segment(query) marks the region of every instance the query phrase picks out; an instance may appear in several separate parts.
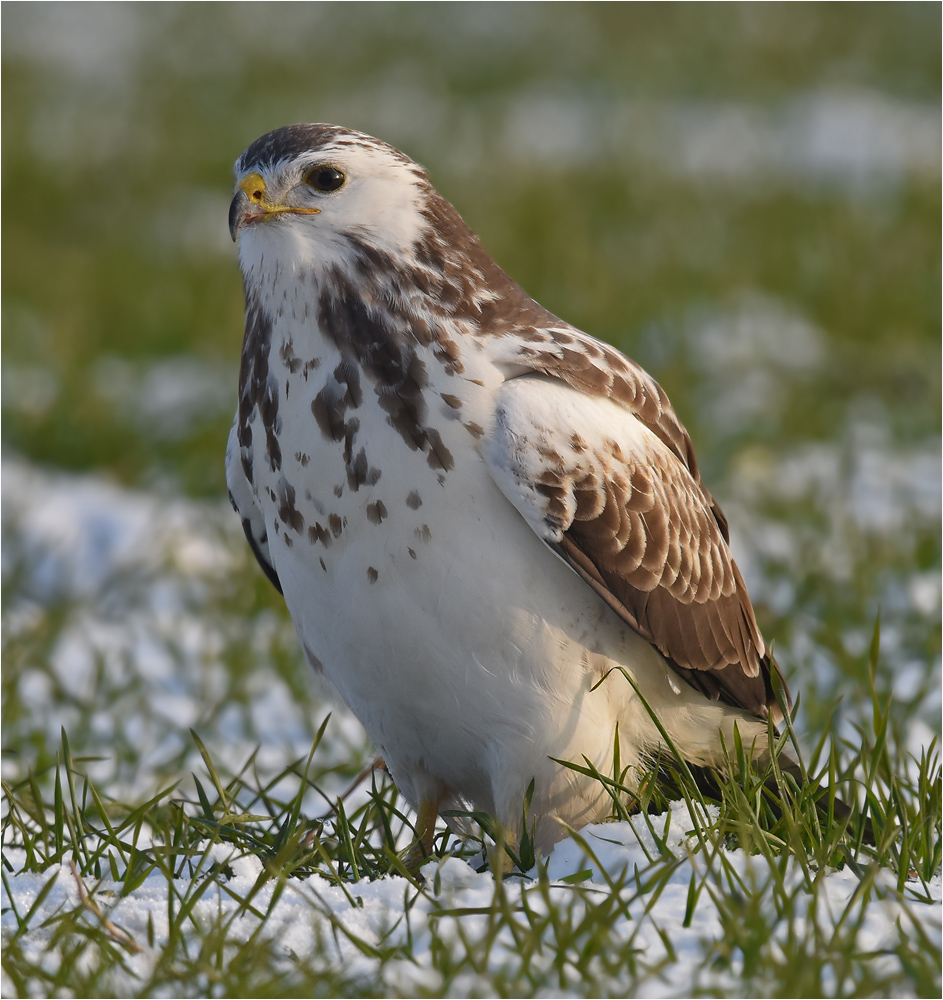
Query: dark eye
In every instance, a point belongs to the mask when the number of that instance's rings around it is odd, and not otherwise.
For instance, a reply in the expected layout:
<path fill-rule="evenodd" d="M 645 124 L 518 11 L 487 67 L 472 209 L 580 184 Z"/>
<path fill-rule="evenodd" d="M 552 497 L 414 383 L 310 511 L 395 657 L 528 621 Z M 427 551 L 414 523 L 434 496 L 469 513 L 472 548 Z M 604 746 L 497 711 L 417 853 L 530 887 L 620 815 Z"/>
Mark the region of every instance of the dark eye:
<path fill-rule="evenodd" d="M 321 192 L 331 192 L 340 188 L 346 180 L 344 173 L 332 166 L 321 165 L 313 168 L 306 174 L 304 179 L 306 184 Z"/>

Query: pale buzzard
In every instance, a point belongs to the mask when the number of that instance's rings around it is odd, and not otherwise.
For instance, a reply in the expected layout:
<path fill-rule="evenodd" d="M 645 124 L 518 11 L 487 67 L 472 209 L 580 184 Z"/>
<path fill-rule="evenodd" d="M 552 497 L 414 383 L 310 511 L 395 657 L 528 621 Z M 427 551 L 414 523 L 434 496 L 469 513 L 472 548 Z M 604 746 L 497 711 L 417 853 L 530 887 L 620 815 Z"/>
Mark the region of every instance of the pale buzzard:
<path fill-rule="evenodd" d="M 590 761 L 603 775 L 612 773 L 617 726 L 619 758 L 631 785 L 665 746 L 662 727 L 688 762 L 723 767 L 722 737 L 731 749 L 736 724 L 746 745 L 765 750 L 776 674 L 728 543 L 726 519 L 701 481 L 689 438 L 660 386 L 633 361 L 549 313 L 501 270 L 415 162 L 379 140 L 329 124 L 306 124 L 277 129 L 254 142 L 238 160 L 230 221 L 245 281 L 246 321 L 238 409 L 226 459 L 231 497 L 259 563 L 284 596 L 308 659 L 327 678 L 362 722 L 407 800 L 420 809 L 420 828 L 428 848 L 438 807 L 484 809 L 516 833 L 531 780 L 537 849 L 545 851 L 568 830 L 608 815 L 611 802 L 600 784 L 555 761 Z"/>

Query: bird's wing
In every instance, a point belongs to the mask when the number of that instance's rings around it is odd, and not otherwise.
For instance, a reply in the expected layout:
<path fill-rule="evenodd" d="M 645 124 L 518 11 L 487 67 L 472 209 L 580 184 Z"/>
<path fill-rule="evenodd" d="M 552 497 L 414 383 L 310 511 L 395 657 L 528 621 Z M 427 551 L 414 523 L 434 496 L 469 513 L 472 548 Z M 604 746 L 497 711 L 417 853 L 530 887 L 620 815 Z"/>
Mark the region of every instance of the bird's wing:
<path fill-rule="evenodd" d="M 230 436 L 226 456 L 226 473 L 230 501 L 235 511 L 239 515 L 246 538 L 255 557 L 265 574 L 278 591 L 282 594 L 282 588 L 269 552 L 267 530 L 263 516 L 257 505 L 250 486 L 243 469 L 237 437 L 237 427 L 234 423 Z"/>
<path fill-rule="evenodd" d="M 583 341 L 562 346 L 529 344 L 497 392 L 494 421 L 481 450 L 497 485 L 533 528 L 636 632 L 655 645 L 684 679 L 707 695 L 764 717 L 775 701 L 770 673 L 775 670 L 758 629 L 743 580 L 729 550 L 725 518 L 700 482 L 688 437 L 659 386 L 638 367 L 604 345 L 586 338 L 591 353 L 582 352 Z"/>

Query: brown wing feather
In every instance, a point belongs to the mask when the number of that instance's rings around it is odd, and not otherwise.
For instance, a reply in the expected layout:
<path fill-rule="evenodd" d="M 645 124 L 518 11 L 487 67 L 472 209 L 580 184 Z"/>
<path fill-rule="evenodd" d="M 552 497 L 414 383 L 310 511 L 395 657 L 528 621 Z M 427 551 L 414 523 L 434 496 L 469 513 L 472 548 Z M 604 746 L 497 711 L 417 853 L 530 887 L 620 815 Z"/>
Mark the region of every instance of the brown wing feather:
<path fill-rule="evenodd" d="M 539 489 L 561 510 L 570 499 L 574 513 L 560 541 L 549 543 L 635 631 L 654 644 L 683 679 L 706 695 L 765 718 L 771 709 L 778 715 L 771 676 L 779 671 L 766 651 L 743 580 L 729 550 L 727 519 L 701 482 L 690 439 L 661 387 L 641 368 L 615 350 L 582 334 L 565 331 L 563 347 L 554 340 L 556 332 L 548 329 L 545 345 L 528 344 L 528 367 L 593 397 L 606 397 L 632 413 L 664 446 L 641 459 L 618 452 L 597 456 L 591 470 L 569 469 L 555 481 L 546 480 Z"/>
<path fill-rule="evenodd" d="M 684 605 L 662 587 L 646 592 L 638 591 L 619 577 L 600 569 L 595 560 L 585 552 L 567 531 L 560 542 L 549 543 L 632 629 L 659 649 L 679 676 L 706 696 L 746 710 L 764 719 L 771 709 L 778 718 L 771 674 L 780 672 L 767 652 L 760 655 L 749 631 L 752 613 L 745 591 L 740 592 L 746 600 L 732 612 L 743 620 L 736 639 L 727 634 L 724 622 L 731 617 L 731 601 Z M 755 663 L 755 674 L 748 673 L 738 655 L 738 648 L 751 651 L 743 658 Z M 709 651 L 716 653 L 714 661 L 708 665 Z M 787 689 L 780 675 L 783 690 Z"/>

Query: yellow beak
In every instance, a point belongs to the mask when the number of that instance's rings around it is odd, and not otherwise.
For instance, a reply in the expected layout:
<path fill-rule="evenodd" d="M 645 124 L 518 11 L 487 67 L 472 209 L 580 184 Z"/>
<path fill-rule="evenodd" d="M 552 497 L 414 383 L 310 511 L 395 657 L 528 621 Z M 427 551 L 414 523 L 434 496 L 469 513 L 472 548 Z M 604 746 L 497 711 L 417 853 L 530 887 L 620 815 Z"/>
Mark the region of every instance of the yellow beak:
<path fill-rule="evenodd" d="M 253 172 L 245 176 L 239 183 L 229 211 L 229 226 L 232 239 L 236 240 L 239 230 L 245 225 L 259 221 L 264 221 L 278 214 L 319 214 L 320 209 L 271 204 L 266 199 L 266 185 L 264 179 L 257 173 Z"/>

